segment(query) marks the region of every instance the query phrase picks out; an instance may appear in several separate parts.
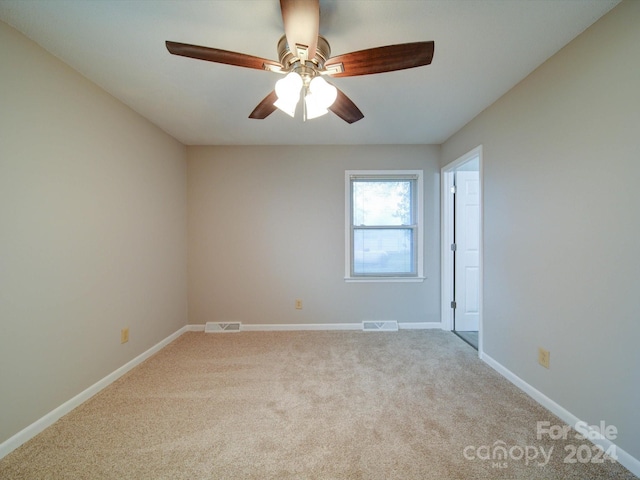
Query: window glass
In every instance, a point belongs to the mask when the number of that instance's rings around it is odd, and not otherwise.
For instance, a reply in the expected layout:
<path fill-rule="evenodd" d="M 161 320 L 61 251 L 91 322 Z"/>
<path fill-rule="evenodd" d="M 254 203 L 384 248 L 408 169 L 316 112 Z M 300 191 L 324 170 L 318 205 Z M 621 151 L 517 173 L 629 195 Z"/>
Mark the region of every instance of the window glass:
<path fill-rule="evenodd" d="M 346 277 L 354 279 L 379 277 L 389 279 L 395 277 L 420 277 L 421 251 L 420 243 L 421 233 L 419 199 L 421 195 L 421 171 L 347 171 L 347 202 L 348 222 L 347 227 L 348 243 Z"/>

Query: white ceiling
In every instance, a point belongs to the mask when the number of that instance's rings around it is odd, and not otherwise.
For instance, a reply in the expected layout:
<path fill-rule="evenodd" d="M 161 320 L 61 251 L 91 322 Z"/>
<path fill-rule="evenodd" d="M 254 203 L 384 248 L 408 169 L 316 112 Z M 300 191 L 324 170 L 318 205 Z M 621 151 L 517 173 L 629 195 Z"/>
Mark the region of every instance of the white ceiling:
<path fill-rule="evenodd" d="M 0 0 L 0 18 L 20 31 L 180 141 L 189 145 L 239 144 L 244 145 L 325 144 L 440 144 L 618 3 L 617 0 L 321 0 L 320 34 L 328 39 L 334 55 L 385 45 L 426 40 L 435 40 L 434 60 L 430 66 L 395 72 L 330 80 L 357 104 L 366 117 L 350 126 L 333 114 L 305 122 L 277 111 L 264 120 L 250 120 L 247 115 L 273 89 L 277 74 L 170 55 L 164 45 L 165 40 L 208 46 L 278 60 L 276 45 L 283 32 L 278 0 L 163 0 Z"/>

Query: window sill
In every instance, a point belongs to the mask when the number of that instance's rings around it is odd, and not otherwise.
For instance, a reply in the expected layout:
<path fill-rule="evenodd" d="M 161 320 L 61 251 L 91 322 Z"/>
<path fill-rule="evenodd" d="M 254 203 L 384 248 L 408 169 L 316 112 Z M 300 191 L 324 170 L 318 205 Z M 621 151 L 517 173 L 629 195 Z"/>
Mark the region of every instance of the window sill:
<path fill-rule="evenodd" d="M 414 283 L 423 282 L 427 277 L 345 277 L 344 279 L 346 283 Z"/>

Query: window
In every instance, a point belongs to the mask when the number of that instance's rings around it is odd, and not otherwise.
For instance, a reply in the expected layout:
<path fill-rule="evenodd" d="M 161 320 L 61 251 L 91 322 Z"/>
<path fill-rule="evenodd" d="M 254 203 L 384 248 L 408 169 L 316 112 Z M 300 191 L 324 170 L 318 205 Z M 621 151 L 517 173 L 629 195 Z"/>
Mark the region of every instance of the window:
<path fill-rule="evenodd" d="M 345 171 L 346 207 L 346 269 L 345 280 L 350 281 L 423 281 L 422 189 L 422 171 L 395 171 Z"/>

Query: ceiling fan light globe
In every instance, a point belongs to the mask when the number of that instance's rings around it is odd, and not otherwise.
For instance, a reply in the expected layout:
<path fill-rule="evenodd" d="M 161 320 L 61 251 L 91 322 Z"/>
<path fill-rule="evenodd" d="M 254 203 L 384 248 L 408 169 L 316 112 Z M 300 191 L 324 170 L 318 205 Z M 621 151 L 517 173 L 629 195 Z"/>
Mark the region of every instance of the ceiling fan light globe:
<path fill-rule="evenodd" d="M 295 72 L 291 72 L 283 78 L 277 81 L 275 87 L 275 91 L 278 98 L 274 103 L 276 107 L 288 115 L 294 117 L 297 104 L 299 100 L 301 90 L 303 85 L 303 81 L 299 74 Z"/>
<path fill-rule="evenodd" d="M 318 95 L 314 93 L 310 93 L 305 97 L 306 113 L 306 119 L 313 119 L 319 117 L 328 113 L 327 107 L 324 107 L 322 102 Z"/>
<path fill-rule="evenodd" d="M 298 101 L 297 99 L 293 100 L 289 99 L 277 99 L 273 105 L 288 115 L 294 118 L 296 108 Z"/>
<path fill-rule="evenodd" d="M 314 77 L 309 84 L 309 90 L 311 93 L 306 97 L 313 95 L 315 104 L 316 103 L 322 108 L 326 110 L 328 108 L 334 103 L 337 97 L 337 88 L 327 82 L 321 77 Z"/>
<path fill-rule="evenodd" d="M 295 72 L 291 72 L 283 78 L 277 81 L 275 87 L 276 94 L 279 99 L 289 99 L 298 98 L 303 85 L 303 81 L 299 74 Z"/>

